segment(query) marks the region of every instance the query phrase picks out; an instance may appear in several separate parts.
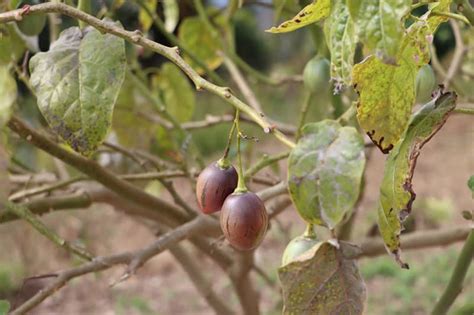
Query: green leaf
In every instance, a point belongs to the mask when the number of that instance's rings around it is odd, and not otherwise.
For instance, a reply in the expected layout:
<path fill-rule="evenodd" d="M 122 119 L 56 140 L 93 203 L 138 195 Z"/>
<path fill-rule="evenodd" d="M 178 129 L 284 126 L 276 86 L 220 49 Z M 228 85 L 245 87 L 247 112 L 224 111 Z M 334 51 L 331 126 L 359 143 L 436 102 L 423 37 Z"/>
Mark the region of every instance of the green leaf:
<path fill-rule="evenodd" d="M 347 0 L 347 4 L 359 38 L 366 48 L 373 52 L 386 63 L 395 63 L 404 32 L 403 21 L 403 17 L 410 11 L 412 2 L 411 0 Z"/>
<path fill-rule="evenodd" d="M 354 62 L 354 57 L 357 40 L 354 28 L 354 24 L 349 14 L 348 8 L 343 0 L 334 1 L 330 17 L 325 23 L 324 30 L 328 47 L 331 53 L 331 77 L 336 83 L 336 88 L 337 90 L 341 89 L 343 85 L 350 85 L 352 80 L 351 73 Z"/>
<path fill-rule="evenodd" d="M 10 303 L 8 301 L 4 300 L 0 300 L 0 315 L 6 315 L 10 309 Z"/>
<path fill-rule="evenodd" d="M 217 35 L 212 32 L 210 32 L 204 22 L 198 17 L 191 17 L 186 19 L 180 24 L 178 37 L 180 41 L 212 70 L 213 70 L 219 67 L 223 61 L 222 57 L 218 52 L 223 50 L 220 39 Z M 190 65 L 200 73 L 204 73 L 204 70 L 196 65 L 192 59 L 185 55 L 184 58 Z"/>
<path fill-rule="evenodd" d="M 355 315 L 363 313 L 366 296 L 366 288 L 357 266 L 354 258 L 361 250 L 356 246 L 343 242 L 336 245 L 329 242 L 321 242 L 298 257 L 294 261 L 279 268 L 278 273 L 282 285 L 284 304 L 283 314 L 348 314 Z"/>
<path fill-rule="evenodd" d="M 474 175 L 472 175 L 469 179 L 467 183 L 468 187 L 471 191 L 472 192 L 472 196 L 474 199 Z"/>
<path fill-rule="evenodd" d="M 0 130 L 4 126 L 9 119 L 11 114 L 11 106 L 15 103 L 17 96 L 17 86 L 15 80 L 10 73 L 9 68 L 5 65 L 0 65 Z"/>
<path fill-rule="evenodd" d="M 195 95 L 194 90 L 190 82 L 180 69 L 172 63 L 168 62 L 163 64 L 157 77 L 154 77 L 154 86 L 158 87 L 162 96 L 162 98 L 167 110 L 174 118 L 180 122 L 188 121 L 192 118 L 195 107 Z"/>
<path fill-rule="evenodd" d="M 422 148 L 434 135 L 443 125 L 451 111 L 455 108 L 456 94 L 452 92 L 441 94 L 438 97 L 423 106 L 412 118 L 401 142 L 395 146 L 388 156 L 385 167 L 383 179 L 380 192 L 380 204 L 378 210 L 378 223 L 381 234 L 388 250 L 392 253 L 399 264 L 403 267 L 409 267 L 400 260 L 400 243 L 399 236 L 402 230 L 401 222 L 410 214 L 412 204 L 416 196 L 412 188 L 412 179 L 417 160 Z"/>
<path fill-rule="evenodd" d="M 360 184 L 365 164 L 364 147 L 364 140 L 354 127 L 343 127 L 335 121 L 326 120 L 321 122 L 308 124 L 303 128 L 303 136 L 289 155 L 288 185 L 291 197 L 299 213 L 307 222 L 325 226 L 333 229 L 353 207 L 358 197 Z"/>
<path fill-rule="evenodd" d="M 314 0 L 313 2 L 305 7 L 294 17 L 290 20 L 286 21 L 282 23 L 277 27 L 273 27 L 265 32 L 276 33 L 284 33 L 293 31 L 308 25 L 314 23 L 318 22 L 328 17 L 330 13 L 331 9 L 331 0 Z"/>
<path fill-rule="evenodd" d="M 373 55 L 355 66 L 352 73 L 354 86 L 359 94 L 357 114 L 360 125 L 383 153 L 388 153 L 396 145 L 407 126 L 415 99 L 415 81 L 419 68 L 429 62 L 430 58 L 429 48 L 430 40 L 437 25 L 432 19 L 441 22 L 442 20 L 428 12 L 417 22 L 410 27 L 402 42 L 397 58 L 398 65 L 385 64 Z"/>
<path fill-rule="evenodd" d="M 109 34 L 102 34 L 93 28 L 86 28 L 84 32 L 75 26 L 62 32 L 59 39 L 52 44 L 49 51 L 37 54 L 30 60 L 31 83 L 36 93 L 39 107 L 41 112 L 52 129 L 65 140 L 75 151 L 88 156 L 103 142 L 111 125 L 114 106 L 124 78 L 126 63 L 124 40 Z"/>
<path fill-rule="evenodd" d="M 170 33 L 174 32 L 175 29 L 179 21 L 179 6 L 177 0 L 163 0 L 163 9 L 165 20 L 164 22 L 166 31 L 170 32 Z"/>
<path fill-rule="evenodd" d="M 139 21 L 143 31 L 147 32 L 153 24 L 153 20 L 149 13 L 148 14 L 147 10 L 142 7 L 141 6 L 139 13 Z M 149 11 L 150 12 L 156 12 L 157 5 L 158 1 L 154 0 L 143 0 L 143 4 Z"/>
<path fill-rule="evenodd" d="M 11 62 L 16 62 L 23 54 L 25 50 L 25 46 L 24 42 L 21 38 L 17 33 L 12 25 L 0 25 L 0 65 L 8 64 Z"/>
<path fill-rule="evenodd" d="M 115 105 L 113 119 L 113 129 L 121 145 L 127 147 L 131 147 L 148 151 L 155 137 L 156 129 L 158 125 L 146 118 L 155 112 L 149 101 L 145 99 L 133 83 L 127 72 Z M 129 132 L 132 127 L 135 132 Z"/>

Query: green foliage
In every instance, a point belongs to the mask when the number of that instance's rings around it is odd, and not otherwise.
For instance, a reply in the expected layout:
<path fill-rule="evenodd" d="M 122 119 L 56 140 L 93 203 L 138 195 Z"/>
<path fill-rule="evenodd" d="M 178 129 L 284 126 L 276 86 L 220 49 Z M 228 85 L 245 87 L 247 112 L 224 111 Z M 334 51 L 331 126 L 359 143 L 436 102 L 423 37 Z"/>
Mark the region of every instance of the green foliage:
<path fill-rule="evenodd" d="M 102 34 L 95 29 L 87 28 L 84 32 L 75 26 L 62 32 L 59 39 L 53 44 L 48 52 L 36 54 L 30 61 L 31 83 L 36 93 L 40 110 L 52 129 L 65 140 L 75 150 L 85 155 L 90 155 L 105 138 L 112 122 L 112 116 L 114 105 L 124 78 L 125 68 L 125 49 L 123 40 L 110 34 Z"/>
<path fill-rule="evenodd" d="M 188 17 L 180 24 L 178 33 L 179 37 L 179 40 L 212 70 L 218 68 L 221 64 L 223 60 L 222 56 L 218 52 L 223 50 L 220 39 L 216 33 L 209 31 L 205 23 L 198 17 Z M 204 70 L 199 67 L 187 56 L 185 56 L 185 60 L 195 69 L 202 74 Z"/>
<path fill-rule="evenodd" d="M 386 1 L 376 0 L 347 0 L 347 4 L 359 38 L 365 47 L 387 63 L 396 63 L 399 46 L 403 38 L 404 31 L 402 22 L 403 18 L 410 10 L 412 0 L 390 0 Z"/>
<path fill-rule="evenodd" d="M 0 300 L 0 315 L 7 315 L 8 312 L 10 308 L 10 303 L 8 301 L 4 300 Z"/>
<path fill-rule="evenodd" d="M 15 62 L 21 57 L 25 50 L 25 45 L 23 41 L 16 31 L 13 25 L 6 25 L 0 24 L 0 65 L 4 65 L 11 62 Z"/>
<path fill-rule="evenodd" d="M 360 184 L 365 164 L 364 147 L 363 139 L 354 127 L 343 127 L 335 121 L 326 120 L 321 122 L 308 124 L 303 128 L 303 136 L 292 151 L 289 157 L 288 184 L 291 197 L 299 213 L 307 222 L 326 226 L 332 230 L 353 207 L 358 197 Z"/>
<path fill-rule="evenodd" d="M 401 223 L 410 213 L 412 204 L 416 196 L 412 188 L 412 179 L 417 160 L 421 149 L 444 124 L 448 116 L 455 106 L 456 96 L 454 93 L 444 93 L 435 99 L 427 104 L 414 115 L 405 133 L 402 141 L 394 147 L 393 151 L 389 155 L 385 166 L 384 175 L 380 191 L 380 205 L 378 209 L 378 223 L 380 231 L 386 246 L 395 257 L 402 267 L 409 267 L 400 260 L 400 244 L 399 237 L 402 228 Z"/>
<path fill-rule="evenodd" d="M 188 121 L 192 118 L 195 107 L 195 93 L 188 79 L 178 67 L 172 63 L 169 62 L 162 65 L 160 69 L 159 75 L 154 78 L 154 84 L 159 90 L 167 110 L 174 118 L 180 122 Z"/>
<path fill-rule="evenodd" d="M 272 33 L 281 33 L 290 32 L 298 29 L 308 25 L 314 23 L 318 22 L 328 17 L 331 10 L 331 0 L 316 0 L 305 7 L 294 17 L 290 20 L 286 21 L 282 23 L 277 27 L 273 27 L 266 31 Z M 283 2 L 281 9 L 285 3 Z"/>
<path fill-rule="evenodd" d="M 470 177 L 467 183 L 468 187 L 471 191 L 473 195 L 473 199 L 474 197 L 474 175 L 470 176 Z"/>
<path fill-rule="evenodd" d="M 153 20 L 150 14 L 156 12 L 157 5 L 158 1 L 154 0 L 142 0 L 141 2 L 144 6 L 140 8 L 139 15 L 139 21 L 142 28 L 145 32 L 148 31 L 153 24 Z"/>
<path fill-rule="evenodd" d="M 347 243 L 341 243 L 337 246 L 329 242 L 321 242 L 297 258 L 292 262 L 279 268 L 279 277 L 282 284 L 284 304 L 283 314 L 362 314 L 366 298 L 366 290 L 365 285 L 360 275 L 355 261 L 352 257 L 357 253 L 358 248 Z"/>
<path fill-rule="evenodd" d="M 11 114 L 11 108 L 15 102 L 17 97 L 17 87 L 16 82 L 12 75 L 10 74 L 9 67 L 4 65 L 0 65 L 0 129 L 4 126 L 9 119 Z"/>
<path fill-rule="evenodd" d="M 354 25 L 348 9 L 344 1 L 342 0 L 335 0 L 332 7 L 331 14 L 325 24 L 324 30 L 328 47 L 331 53 L 331 77 L 338 85 L 336 89 L 339 90 L 341 85 L 351 85 L 351 73 L 354 61 L 355 50 L 357 42 L 357 38 L 355 34 Z"/>

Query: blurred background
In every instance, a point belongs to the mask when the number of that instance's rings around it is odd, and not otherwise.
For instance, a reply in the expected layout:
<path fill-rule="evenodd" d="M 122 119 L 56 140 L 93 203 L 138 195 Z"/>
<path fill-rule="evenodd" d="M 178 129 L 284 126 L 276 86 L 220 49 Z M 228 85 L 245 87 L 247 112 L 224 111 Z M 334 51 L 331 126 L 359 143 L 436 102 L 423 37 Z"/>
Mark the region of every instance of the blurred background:
<path fill-rule="evenodd" d="M 120 277 L 124 269 L 116 268 L 75 280 L 36 309 L 32 314 L 214 314 L 197 292 L 179 263 L 169 253 L 163 253 L 150 261 L 132 278 L 113 287 L 108 286 Z M 474 122 L 469 115 L 453 114 L 439 133 L 427 144 L 419 158 L 414 180 L 417 196 L 406 232 L 467 224 L 460 212 L 474 209 L 472 196 L 466 184 L 469 176 L 474 174 Z M 367 314 L 427 314 L 447 283 L 460 249 L 459 244 L 444 248 L 437 248 L 404 253 L 406 261 L 410 263 L 410 270 L 401 270 L 388 255 L 360 260 L 360 268 L 368 288 Z M 300 76 L 307 61 L 313 57 L 315 49 L 311 34 L 306 28 L 288 34 L 274 35 L 263 31 L 298 12 L 298 5 L 290 0 L 276 22 L 272 1 L 246 1 L 235 17 L 235 38 L 238 55 L 253 67 L 271 77 Z M 105 255 L 139 248 L 155 239 L 153 231 L 140 221 L 101 204 L 85 210 L 62 211 L 45 215 L 42 220 L 67 240 L 78 240 L 94 253 Z M 22 286 L 23 278 L 64 269 L 80 262 L 41 236 L 26 223 L 16 221 L 0 225 L 0 299 L 12 299 Z M 290 206 L 276 220 L 256 253 L 256 261 L 266 272 L 268 280 L 253 275 L 262 295 L 262 314 L 281 314 L 282 303 L 277 274 L 282 252 L 289 241 L 304 231 L 304 223 Z M 379 191 L 386 156 L 375 149 L 368 148 L 364 193 L 357 207 L 357 214 L 353 227 L 354 242 L 373 235 Z M 304 97 L 302 82 L 292 82 L 276 86 L 267 85 L 250 78 L 251 86 L 268 116 L 282 122 L 295 123 Z M 130 121 L 122 127 L 118 118 L 109 140 L 133 147 L 144 147 L 157 154 L 173 151 L 173 144 L 165 139 L 173 136 L 159 129 L 148 130 L 140 124 L 140 118 L 127 116 Z M 140 7 L 135 1 L 93 1 L 95 13 L 119 20 L 126 29 L 133 30 L 143 27 L 139 18 Z M 219 158 L 226 143 L 229 124 L 220 124 L 209 128 L 192 131 L 196 146 L 205 159 L 204 164 Z M 248 141 L 244 143 L 245 165 L 251 165 L 263 155 L 282 152 L 285 148 L 253 126 L 245 124 L 246 134 L 261 139 L 258 143 Z M 19 142 L 13 144 L 14 159 L 20 164 L 36 172 L 49 172 L 55 169 L 54 161 L 32 146 Z M 220 269 L 201 254 L 189 247 L 205 276 L 211 280 L 215 291 L 233 306 L 238 303 L 231 294 L 231 285 Z M 190 120 L 202 120 L 208 115 L 233 114 L 233 110 L 220 99 L 207 93 L 197 93 L 195 109 Z M 474 49 L 470 50 L 454 81 L 463 101 L 472 103 L 474 99 Z M 447 68 L 452 57 L 455 42 L 451 25 L 445 22 L 439 29 L 434 40 L 438 59 Z M 23 117 L 38 127 L 46 125 L 36 107 L 36 101 L 19 80 L 20 98 L 17 109 Z M 470 268 L 466 281 L 467 286 L 452 308 L 453 314 L 474 314 L 474 269 Z M 312 99 L 307 122 L 333 117 L 334 110 L 329 93 Z M 127 51 L 131 60 L 136 60 L 143 69 L 151 73 L 164 62 L 163 58 L 128 44 Z M 49 24 L 38 36 L 21 38 L 30 51 L 46 51 L 50 45 Z M 144 102 L 140 95 L 124 88 L 116 110 L 116 116 L 123 120 L 125 116 L 117 113 L 131 103 L 140 104 Z M 276 182 L 285 178 L 286 160 L 275 167 L 264 170 L 259 174 Z M 179 0 L 180 21 L 196 14 L 191 0 Z M 115 159 L 113 154 L 103 153 L 100 157 L 101 162 L 109 167 L 124 170 L 125 166 Z M 169 46 L 169 40 L 152 24 L 146 36 Z M 145 187 L 150 192 L 172 200 L 157 182 Z M 228 2 L 224 0 L 207 1 L 207 9 L 220 11 Z M 195 198 L 192 189 L 183 189 L 183 197 L 195 208 Z M 76 23 L 72 20 L 62 16 L 58 27 L 63 29 Z M 464 33 L 470 45 L 474 45 L 474 32 L 470 29 Z M 217 68 L 218 74 L 230 82 L 226 71 Z M 263 187 L 251 182 L 251 188 L 257 190 Z M 159 3 L 155 13 L 163 14 Z"/>

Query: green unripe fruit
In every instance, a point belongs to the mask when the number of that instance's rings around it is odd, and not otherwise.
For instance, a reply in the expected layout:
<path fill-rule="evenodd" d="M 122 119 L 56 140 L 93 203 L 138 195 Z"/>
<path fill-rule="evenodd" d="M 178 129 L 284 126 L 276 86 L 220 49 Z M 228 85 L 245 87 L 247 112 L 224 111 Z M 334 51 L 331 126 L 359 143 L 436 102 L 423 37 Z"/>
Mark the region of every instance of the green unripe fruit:
<path fill-rule="evenodd" d="M 17 22 L 17 26 L 22 33 L 29 36 L 34 36 L 40 34 L 45 26 L 46 22 L 46 14 L 24 14 L 22 20 Z M 42 3 L 38 0 L 23 0 L 18 2 L 17 7 L 19 9 L 26 5 L 34 5 Z"/>
<path fill-rule="evenodd" d="M 295 260 L 299 256 L 316 245 L 319 241 L 317 239 L 315 235 L 306 235 L 304 234 L 297 237 L 290 241 L 285 250 L 282 257 L 282 266 L 287 264 Z"/>
<path fill-rule="evenodd" d="M 320 57 L 316 56 L 309 61 L 306 65 L 304 69 L 303 75 L 304 83 L 306 89 L 313 93 L 323 93 L 328 91 L 330 87 L 330 62 L 325 58 Z"/>
<path fill-rule="evenodd" d="M 431 95 L 433 91 L 436 87 L 436 80 L 434 72 L 430 65 L 423 65 L 420 69 L 417 75 L 416 80 L 416 103 L 425 103 L 431 100 Z"/>

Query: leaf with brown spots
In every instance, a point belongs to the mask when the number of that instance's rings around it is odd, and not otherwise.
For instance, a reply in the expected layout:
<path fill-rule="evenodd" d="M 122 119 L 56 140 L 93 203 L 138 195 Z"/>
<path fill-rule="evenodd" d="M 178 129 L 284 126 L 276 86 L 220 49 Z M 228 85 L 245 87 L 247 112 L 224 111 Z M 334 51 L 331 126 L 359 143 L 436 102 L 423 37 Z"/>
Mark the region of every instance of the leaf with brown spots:
<path fill-rule="evenodd" d="M 328 17 L 330 13 L 331 9 L 331 0 L 316 0 L 305 7 L 293 18 L 282 23 L 277 27 L 273 27 L 265 31 L 267 32 L 272 33 L 284 33 L 293 31 L 308 25 L 314 23 L 318 22 Z"/>
<path fill-rule="evenodd" d="M 328 241 L 318 243 L 314 247 L 298 257 L 293 261 L 283 266 L 278 270 L 283 292 L 284 305 L 283 314 L 288 315 L 293 314 L 297 315 L 314 314 L 349 314 L 354 315 L 363 314 L 364 306 L 366 299 L 366 288 L 357 266 L 354 258 L 360 251 L 359 247 L 343 242 L 336 244 Z"/>
<path fill-rule="evenodd" d="M 422 148 L 444 124 L 450 113 L 455 108 L 456 94 L 453 92 L 444 93 L 440 92 L 440 96 L 423 106 L 412 118 L 401 142 L 395 146 L 388 156 L 384 171 L 384 175 L 380 191 L 380 199 L 378 211 L 378 225 L 383 239 L 389 252 L 393 254 L 398 263 L 404 268 L 408 268 L 408 265 L 402 262 L 400 258 L 400 243 L 399 236 L 402 230 L 402 222 L 410 214 L 412 204 L 416 196 L 412 188 L 412 179 L 418 156 Z"/>

